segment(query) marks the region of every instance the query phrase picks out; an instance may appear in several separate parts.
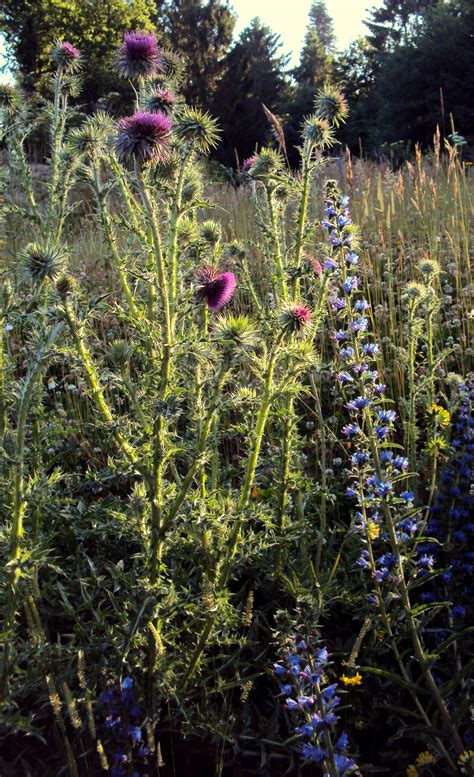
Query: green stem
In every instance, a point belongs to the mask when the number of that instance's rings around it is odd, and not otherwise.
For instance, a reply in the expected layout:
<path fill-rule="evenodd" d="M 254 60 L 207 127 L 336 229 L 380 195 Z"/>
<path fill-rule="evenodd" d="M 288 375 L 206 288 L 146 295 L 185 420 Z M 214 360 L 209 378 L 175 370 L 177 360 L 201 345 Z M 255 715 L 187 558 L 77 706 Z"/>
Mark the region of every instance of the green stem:
<path fill-rule="evenodd" d="M 269 188 L 266 189 L 271 226 L 271 232 L 275 257 L 277 276 L 277 285 L 283 301 L 287 300 L 287 290 L 282 255 L 278 221 L 275 209 L 274 196 L 273 190 Z"/>

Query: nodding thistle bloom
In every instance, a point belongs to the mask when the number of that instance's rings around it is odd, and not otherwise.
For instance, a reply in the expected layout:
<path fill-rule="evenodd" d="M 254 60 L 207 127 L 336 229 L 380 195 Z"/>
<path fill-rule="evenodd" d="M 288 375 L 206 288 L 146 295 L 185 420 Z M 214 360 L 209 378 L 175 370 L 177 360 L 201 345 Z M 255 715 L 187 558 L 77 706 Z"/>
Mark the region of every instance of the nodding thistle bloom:
<path fill-rule="evenodd" d="M 243 162 L 240 169 L 242 175 L 248 175 L 252 167 L 258 159 L 257 155 L 253 155 L 253 156 L 246 158 Z"/>
<path fill-rule="evenodd" d="M 35 285 L 40 284 L 47 279 L 55 281 L 59 278 L 63 271 L 67 260 L 64 252 L 59 246 L 52 244 L 47 244 L 31 243 L 24 249 L 21 259 L 25 276 L 31 280 Z"/>
<path fill-rule="evenodd" d="M 343 94 L 336 87 L 326 86 L 318 92 L 315 101 L 315 110 L 318 117 L 326 119 L 337 127 L 346 120 L 349 112 L 348 104 Z"/>
<path fill-rule="evenodd" d="M 283 158 L 278 152 L 271 148 L 262 148 L 259 153 L 251 157 L 244 162 L 245 170 L 242 170 L 252 179 L 266 181 L 269 177 L 277 175 L 283 170 Z"/>
<path fill-rule="evenodd" d="M 170 134 L 172 126 L 171 120 L 162 113 L 136 112 L 133 116 L 124 118 L 119 122 L 119 131 L 116 143 L 116 149 L 119 156 L 123 161 L 135 160 L 142 163 L 149 162 L 162 162 L 168 159 L 170 151 Z"/>
<path fill-rule="evenodd" d="M 217 145 L 219 138 L 219 130 L 216 121 L 207 113 L 195 108 L 190 108 L 186 107 L 180 114 L 175 127 L 174 133 L 177 140 L 184 144 L 188 144 L 199 153 L 206 154 Z"/>
<path fill-rule="evenodd" d="M 149 78 L 157 75 L 163 68 L 162 52 L 158 45 L 155 35 L 150 33 L 138 32 L 125 33 L 124 41 L 119 50 L 117 61 L 117 66 L 122 75 L 130 79 L 143 78 Z"/>
<path fill-rule="evenodd" d="M 280 696 L 285 707 L 296 719 L 295 733 L 299 742 L 300 755 L 306 763 L 318 763 L 323 767 L 325 777 L 340 777 L 353 773 L 358 769 L 355 761 L 347 755 L 348 735 L 343 731 L 338 737 L 334 730 L 339 719 L 335 712 L 341 700 L 337 695 L 338 683 L 328 684 L 329 656 L 325 647 L 312 651 L 304 640 L 299 640 L 286 658 L 274 666 L 274 672 L 277 676 L 280 684 Z"/>
<path fill-rule="evenodd" d="M 57 41 L 52 50 L 51 57 L 58 70 L 58 71 L 68 73 L 70 74 L 77 71 L 81 65 L 81 55 L 80 51 L 67 41 Z"/>
<path fill-rule="evenodd" d="M 161 112 L 167 115 L 171 114 L 176 104 L 176 97 L 174 93 L 167 89 L 163 88 L 158 88 L 148 96 L 145 101 L 145 105 L 148 112 Z"/>
<path fill-rule="evenodd" d="M 197 274 L 198 288 L 196 292 L 196 299 L 199 301 L 205 301 L 208 307 L 212 311 L 218 311 L 229 302 L 235 292 L 236 280 L 233 273 L 229 272 L 220 273 L 216 267 L 212 266 L 205 266 L 199 270 Z"/>
<path fill-rule="evenodd" d="M 295 335 L 305 334 L 310 327 L 312 318 L 311 313 L 307 307 L 298 304 L 295 304 L 284 307 L 280 314 L 280 320 L 284 333 L 290 336 Z"/>

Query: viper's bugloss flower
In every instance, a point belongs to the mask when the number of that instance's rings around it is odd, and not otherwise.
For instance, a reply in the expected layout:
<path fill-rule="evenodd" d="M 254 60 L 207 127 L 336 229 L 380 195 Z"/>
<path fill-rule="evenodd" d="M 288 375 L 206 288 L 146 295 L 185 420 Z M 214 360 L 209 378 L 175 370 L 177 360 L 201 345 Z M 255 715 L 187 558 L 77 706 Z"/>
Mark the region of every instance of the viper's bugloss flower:
<path fill-rule="evenodd" d="M 136 160 L 143 163 L 148 162 L 159 162 L 166 161 L 170 152 L 170 134 L 172 127 L 172 121 L 162 113 L 136 112 L 133 116 L 124 118 L 119 122 L 119 131 L 116 143 L 116 149 L 119 156 L 123 161 Z"/>
<path fill-rule="evenodd" d="M 130 79 L 140 78 L 149 78 L 158 74 L 163 68 L 163 64 L 162 53 L 155 36 L 151 33 L 137 32 L 125 33 L 124 41 L 119 50 L 117 61 L 117 68 L 124 76 Z"/>
<path fill-rule="evenodd" d="M 54 46 L 51 53 L 51 57 L 58 70 L 62 72 L 72 73 L 77 71 L 81 65 L 81 52 L 68 41 L 57 41 Z"/>
<path fill-rule="evenodd" d="M 198 288 L 196 292 L 196 299 L 199 301 L 205 301 L 211 311 L 218 311 L 229 302 L 235 292 L 236 284 L 235 275 L 231 272 L 220 273 L 216 267 L 210 266 L 205 266 L 199 270 L 197 274 Z"/>
<path fill-rule="evenodd" d="M 66 256 L 62 248 L 54 244 L 49 244 L 31 243 L 23 251 L 21 258 L 25 276 L 31 280 L 34 284 L 39 284 L 48 279 L 56 281 L 63 271 L 66 263 Z"/>
<path fill-rule="evenodd" d="M 147 111 L 152 112 L 161 112 L 167 115 L 172 113 L 177 101 L 175 94 L 168 89 L 164 88 L 158 88 L 146 97 L 145 104 Z"/>

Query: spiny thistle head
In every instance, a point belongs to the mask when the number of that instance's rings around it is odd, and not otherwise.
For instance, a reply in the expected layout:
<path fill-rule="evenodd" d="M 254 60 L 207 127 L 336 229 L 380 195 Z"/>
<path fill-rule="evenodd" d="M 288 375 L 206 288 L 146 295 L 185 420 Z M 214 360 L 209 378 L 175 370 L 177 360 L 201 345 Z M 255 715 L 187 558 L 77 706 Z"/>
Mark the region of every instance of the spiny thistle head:
<path fill-rule="evenodd" d="M 169 83 L 170 82 L 175 85 L 179 85 L 183 80 L 185 72 L 185 65 L 183 60 L 179 54 L 172 50 L 166 48 L 161 51 L 162 57 L 162 68 L 158 76 L 161 79 Z"/>
<path fill-rule="evenodd" d="M 130 343 L 122 339 L 115 339 L 109 346 L 107 352 L 107 359 L 115 368 L 123 368 L 128 366 L 133 355 L 134 349 Z"/>
<path fill-rule="evenodd" d="M 161 112 L 167 115 L 172 113 L 176 103 L 176 96 L 170 90 L 163 88 L 158 88 L 151 93 L 145 100 L 145 105 L 148 112 Z"/>
<path fill-rule="evenodd" d="M 248 175 L 252 167 L 255 163 L 257 161 L 258 157 L 257 155 L 252 155 L 244 160 L 242 164 L 240 169 L 242 175 Z"/>
<path fill-rule="evenodd" d="M 281 172 L 283 165 L 283 159 L 280 153 L 271 148 L 265 148 L 267 147 L 261 149 L 258 154 L 251 158 L 252 161 L 247 171 L 248 176 L 255 180 L 264 180 L 268 177 L 274 176 Z"/>
<path fill-rule="evenodd" d="M 48 279 L 55 281 L 61 274 L 66 263 L 66 256 L 62 249 L 58 246 L 53 244 L 48 244 L 30 243 L 24 250 L 22 254 L 22 263 L 25 275 L 28 278 L 35 284 L 39 284 Z"/>
<path fill-rule="evenodd" d="M 427 281 L 435 277 L 440 274 L 441 270 L 440 265 L 436 261 L 429 258 L 426 258 L 421 261 L 419 268 L 422 275 L 426 277 Z"/>
<path fill-rule="evenodd" d="M 2 83 L 0 86 L 0 108 L 7 113 L 11 114 L 16 110 L 19 104 L 19 98 L 17 90 L 10 84 Z"/>
<path fill-rule="evenodd" d="M 163 64 L 162 53 L 155 36 L 151 33 L 139 32 L 130 32 L 125 34 L 124 41 L 119 50 L 117 61 L 117 67 L 123 76 L 130 79 L 143 78 L 149 78 L 157 75 L 163 68 Z"/>
<path fill-rule="evenodd" d="M 186 107 L 180 114 L 177 120 L 175 128 L 175 136 L 179 142 L 189 144 L 198 152 L 205 154 L 217 145 L 219 138 L 219 132 L 216 121 L 207 113 L 195 108 L 190 108 Z"/>
<path fill-rule="evenodd" d="M 76 284 L 74 278 L 67 274 L 62 274 L 56 282 L 56 289 L 61 299 L 64 301 L 68 295 L 73 294 L 76 288 Z"/>
<path fill-rule="evenodd" d="M 200 226 L 200 235 L 203 241 L 207 243 L 211 246 L 217 245 L 221 239 L 222 235 L 222 230 L 220 224 L 212 220 L 205 220 Z"/>
<path fill-rule="evenodd" d="M 341 91 L 329 85 L 318 91 L 315 100 L 315 109 L 316 115 L 329 121 L 337 127 L 346 120 L 349 112 L 347 101 Z"/>
<path fill-rule="evenodd" d="M 219 310 L 230 301 L 235 291 L 236 281 L 234 274 L 230 272 L 220 273 L 217 267 L 211 266 L 203 266 L 197 273 L 198 288 L 196 294 L 197 301 L 205 301 L 211 311 L 215 311 Z"/>
<path fill-rule="evenodd" d="M 311 313 L 307 307 L 296 303 L 285 306 L 280 313 L 280 321 L 283 332 L 288 336 L 305 334 L 310 327 L 312 318 Z"/>
<path fill-rule="evenodd" d="M 425 285 L 415 282 L 409 282 L 405 287 L 402 294 L 402 302 L 408 302 L 413 305 L 417 305 L 423 302 L 426 297 L 427 293 L 427 288 Z"/>
<path fill-rule="evenodd" d="M 323 149 L 333 146 L 335 142 L 334 132 L 333 128 L 327 120 L 316 115 L 311 115 L 305 119 L 302 133 L 304 141 L 312 147 Z"/>
<path fill-rule="evenodd" d="M 221 315 L 217 320 L 214 329 L 214 336 L 216 340 L 222 343 L 233 351 L 240 350 L 247 350 L 252 349 L 257 345 L 258 341 L 256 330 L 254 323 L 246 316 Z"/>
<path fill-rule="evenodd" d="M 180 245 L 189 245 L 197 241 L 198 233 L 195 221 L 189 217 L 185 216 L 180 219 L 177 227 L 178 241 Z"/>
<path fill-rule="evenodd" d="M 162 113 L 156 113 L 136 112 L 133 116 L 124 118 L 119 122 L 119 131 L 116 143 L 116 149 L 119 156 L 123 161 L 136 160 L 142 163 L 151 161 L 156 162 L 166 160 L 170 151 L 170 142 L 169 137 L 172 126 L 171 120 Z"/>
<path fill-rule="evenodd" d="M 230 259 L 238 261 L 244 260 L 247 252 L 244 244 L 238 240 L 234 240 L 226 245 L 224 251 L 224 255 Z"/>
<path fill-rule="evenodd" d="M 182 199 L 183 203 L 188 203 L 197 199 L 201 196 L 203 184 L 199 169 L 192 168 L 186 173 L 182 191 Z"/>
<path fill-rule="evenodd" d="M 58 70 L 58 71 L 70 74 L 76 72 L 80 69 L 82 63 L 82 59 L 80 51 L 67 41 L 56 41 L 51 52 L 51 57 Z"/>
<path fill-rule="evenodd" d="M 68 140 L 68 146 L 73 153 L 86 156 L 103 156 L 110 146 L 114 134 L 115 128 L 114 122 L 110 116 L 104 112 L 98 111 L 95 115 L 88 117 L 82 126 L 71 130 Z"/>

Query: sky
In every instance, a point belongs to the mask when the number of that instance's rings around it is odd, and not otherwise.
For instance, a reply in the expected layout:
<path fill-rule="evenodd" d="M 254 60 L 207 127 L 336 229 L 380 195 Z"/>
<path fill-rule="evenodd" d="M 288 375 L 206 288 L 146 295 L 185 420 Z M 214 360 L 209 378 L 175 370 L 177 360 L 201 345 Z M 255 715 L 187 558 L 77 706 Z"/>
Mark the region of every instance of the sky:
<path fill-rule="evenodd" d="M 238 17 L 236 28 L 236 34 L 246 27 L 253 18 L 257 16 L 275 32 L 281 35 L 283 45 L 282 52 L 292 54 L 291 64 L 296 64 L 299 58 L 299 54 L 303 41 L 308 20 L 308 13 L 312 0 L 246 0 L 231 0 L 232 5 Z M 333 20 L 339 48 L 343 49 L 353 40 L 366 32 L 367 28 L 363 24 L 363 19 L 368 17 L 367 10 L 382 3 L 378 0 L 326 0 L 326 6 L 329 14 Z"/>

